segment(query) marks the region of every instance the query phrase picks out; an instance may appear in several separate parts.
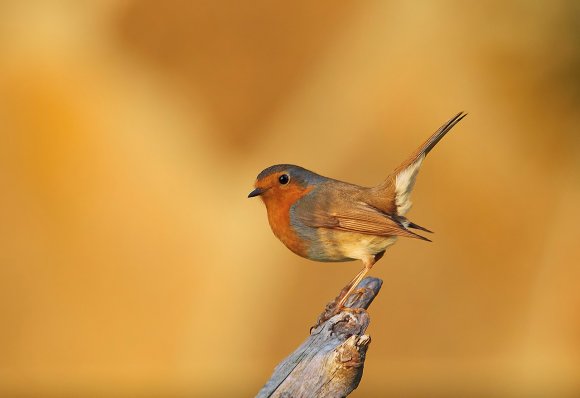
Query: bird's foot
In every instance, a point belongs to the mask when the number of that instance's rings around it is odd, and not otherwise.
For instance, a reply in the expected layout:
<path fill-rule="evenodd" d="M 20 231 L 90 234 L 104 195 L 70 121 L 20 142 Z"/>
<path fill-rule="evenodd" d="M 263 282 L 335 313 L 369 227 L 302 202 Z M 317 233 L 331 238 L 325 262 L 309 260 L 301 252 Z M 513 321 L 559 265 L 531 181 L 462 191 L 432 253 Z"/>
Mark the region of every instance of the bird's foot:
<path fill-rule="evenodd" d="M 365 288 L 356 289 L 347 297 L 343 297 L 348 291 L 350 287 L 346 286 L 335 299 L 327 304 L 324 311 L 319 315 L 316 325 L 311 327 L 311 331 L 330 319 L 335 315 L 343 311 L 358 314 L 366 310 L 362 308 L 355 308 L 347 307 L 343 304 L 350 299 L 355 298 L 355 300 L 359 298 L 366 290 Z"/>
<path fill-rule="evenodd" d="M 344 307 L 338 312 L 348 312 L 354 314 L 358 314 L 362 313 L 366 311 L 364 308 L 356 308 Z"/>

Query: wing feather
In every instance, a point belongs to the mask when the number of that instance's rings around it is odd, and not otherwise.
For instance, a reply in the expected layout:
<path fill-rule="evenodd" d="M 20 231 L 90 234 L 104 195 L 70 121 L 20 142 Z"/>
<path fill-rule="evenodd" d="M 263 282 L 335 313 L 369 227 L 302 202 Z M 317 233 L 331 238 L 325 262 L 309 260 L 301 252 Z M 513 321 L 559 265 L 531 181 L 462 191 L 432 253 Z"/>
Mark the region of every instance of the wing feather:
<path fill-rule="evenodd" d="M 297 215 L 300 221 L 305 225 L 316 228 L 325 228 L 364 234 L 382 236 L 401 236 L 421 239 L 429 241 L 427 238 L 408 230 L 401 220 L 395 218 L 363 202 L 357 202 L 343 210 L 337 210 L 327 211 L 318 209 L 314 211 L 310 211 Z"/>

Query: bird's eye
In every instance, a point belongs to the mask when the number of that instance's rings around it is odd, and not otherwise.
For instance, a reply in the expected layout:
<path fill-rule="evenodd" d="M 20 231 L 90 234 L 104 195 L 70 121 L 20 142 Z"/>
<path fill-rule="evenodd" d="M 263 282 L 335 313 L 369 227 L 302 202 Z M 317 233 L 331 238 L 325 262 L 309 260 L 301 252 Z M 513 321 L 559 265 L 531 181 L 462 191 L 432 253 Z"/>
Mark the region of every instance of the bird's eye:
<path fill-rule="evenodd" d="M 282 174 L 278 179 L 280 184 L 284 185 L 288 183 L 290 179 L 288 175 L 286 174 Z"/>

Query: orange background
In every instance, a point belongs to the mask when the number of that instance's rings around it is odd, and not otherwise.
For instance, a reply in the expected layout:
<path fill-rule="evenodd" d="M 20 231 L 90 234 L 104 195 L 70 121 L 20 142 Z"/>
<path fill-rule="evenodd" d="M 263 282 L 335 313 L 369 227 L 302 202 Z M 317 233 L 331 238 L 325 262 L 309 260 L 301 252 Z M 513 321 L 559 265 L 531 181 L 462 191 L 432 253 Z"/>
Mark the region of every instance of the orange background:
<path fill-rule="evenodd" d="M 371 344 L 362 383 L 352 396 L 565 396 L 580 392 L 580 225 L 580 54 L 579 7 L 576 1 L 528 2 L 297 1 L 282 3 L 266 1 L 11 1 L 0 2 L 0 396 L 89 396 L 112 397 L 253 396 L 267 379 L 275 365 L 302 341 L 326 302 L 359 271 L 360 263 L 321 264 L 297 257 L 279 243 L 268 228 L 264 207 L 256 200 L 245 199 L 259 171 L 274 163 L 291 162 L 332 177 L 364 185 L 378 183 L 444 121 L 462 109 L 470 113 L 427 159 L 417 181 L 410 219 L 435 231 L 434 244 L 401 239 L 371 271 L 385 282 L 371 310 Z"/>

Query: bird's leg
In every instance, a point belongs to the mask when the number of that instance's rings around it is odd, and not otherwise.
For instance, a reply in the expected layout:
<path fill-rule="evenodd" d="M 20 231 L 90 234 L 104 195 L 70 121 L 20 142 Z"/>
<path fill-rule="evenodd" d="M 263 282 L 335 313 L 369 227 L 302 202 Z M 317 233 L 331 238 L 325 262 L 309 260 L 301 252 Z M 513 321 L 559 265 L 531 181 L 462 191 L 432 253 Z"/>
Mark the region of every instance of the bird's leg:
<path fill-rule="evenodd" d="M 347 293 L 352 291 L 352 286 L 355 286 L 355 282 L 356 282 L 360 275 L 366 272 L 364 266 L 363 268 L 346 286 L 342 288 L 342 289 L 338 296 L 334 299 L 333 304 L 333 308 L 337 307 L 336 306 L 336 302 L 337 302 L 343 299 Z"/>
<path fill-rule="evenodd" d="M 364 266 L 363 268 L 346 286 L 341 290 L 346 293 L 346 292 L 351 291 L 351 289 L 352 287 L 357 285 L 357 281 L 361 275 L 367 272 Z M 342 294 L 341 297 L 342 299 Z"/>
<path fill-rule="evenodd" d="M 317 327 L 335 315 L 342 311 L 347 310 L 351 312 L 365 311 L 361 308 L 344 308 L 344 304 L 350 295 L 354 292 L 358 285 L 370 270 L 377 260 L 381 258 L 384 252 L 381 252 L 373 256 L 369 256 L 362 259 L 363 264 L 363 268 L 348 285 L 344 287 L 339 295 L 330 303 L 328 303 L 323 313 L 319 317 L 316 324 L 313 328 Z"/>
<path fill-rule="evenodd" d="M 343 307 L 343 306 L 347 299 L 354 290 L 358 285 L 360 282 L 366 275 L 370 269 L 365 266 L 353 281 L 350 286 L 346 293 L 344 294 L 336 306 L 336 312 L 340 311 Z"/>
<path fill-rule="evenodd" d="M 341 291 L 350 291 L 352 286 L 357 286 L 362 278 L 358 278 L 363 274 L 363 279 L 366 273 L 370 270 L 375 263 L 383 257 L 385 251 L 382 251 L 369 258 L 361 260 L 363 263 L 363 268 Z M 338 297 L 342 298 L 342 294 Z M 368 269 L 366 268 L 368 264 Z"/>
<path fill-rule="evenodd" d="M 336 306 L 335 311 L 337 312 L 341 310 L 343 306 L 347 299 L 370 270 L 376 261 L 374 256 L 371 258 L 363 259 L 363 263 L 364 267 L 357 275 L 349 285 L 349 287 L 347 291 L 342 297 Z"/>

